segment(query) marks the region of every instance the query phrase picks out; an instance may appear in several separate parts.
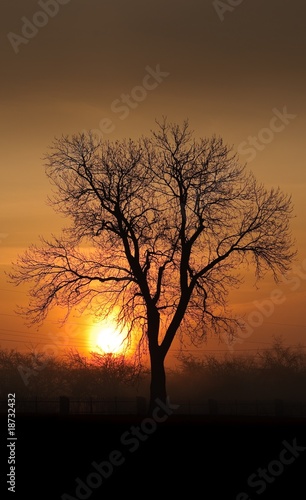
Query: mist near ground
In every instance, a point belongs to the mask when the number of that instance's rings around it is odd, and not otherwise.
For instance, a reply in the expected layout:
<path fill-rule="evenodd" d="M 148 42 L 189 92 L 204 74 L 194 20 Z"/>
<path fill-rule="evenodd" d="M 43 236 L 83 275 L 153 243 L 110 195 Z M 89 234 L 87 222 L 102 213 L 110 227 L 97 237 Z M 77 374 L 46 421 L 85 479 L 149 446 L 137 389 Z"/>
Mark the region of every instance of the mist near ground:
<path fill-rule="evenodd" d="M 167 389 L 172 401 L 182 402 L 203 403 L 209 399 L 224 400 L 270 400 L 281 399 L 289 401 L 305 401 L 306 369 L 306 354 L 301 346 L 285 347 L 280 339 L 276 339 L 272 348 L 245 357 L 229 354 L 222 359 L 211 356 L 199 357 L 188 355 L 182 355 L 177 358 L 177 367 L 167 371 Z M 31 351 L 25 354 L 14 350 L 0 350 L 0 376 L 1 380 L 0 399 L 5 400 L 8 393 L 15 392 L 18 399 L 37 398 L 48 399 L 66 396 L 79 399 L 130 398 L 142 396 L 147 398 L 149 393 L 150 372 L 140 361 L 109 354 L 92 353 L 88 358 L 75 351 L 70 351 L 62 358 L 48 357 L 42 353 Z"/>
<path fill-rule="evenodd" d="M 202 402 L 211 398 L 218 400 L 244 400 L 248 401 L 281 399 L 289 401 L 305 401 L 306 367 L 306 354 L 301 346 L 285 347 L 280 339 L 276 339 L 272 348 L 247 356 L 235 355 L 226 355 L 221 359 L 214 356 L 206 356 L 203 360 L 192 356 L 182 356 L 179 361 L 179 369 L 168 377 L 168 388 L 174 396 L 183 400 L 189 400 L 197 402 Z"/>

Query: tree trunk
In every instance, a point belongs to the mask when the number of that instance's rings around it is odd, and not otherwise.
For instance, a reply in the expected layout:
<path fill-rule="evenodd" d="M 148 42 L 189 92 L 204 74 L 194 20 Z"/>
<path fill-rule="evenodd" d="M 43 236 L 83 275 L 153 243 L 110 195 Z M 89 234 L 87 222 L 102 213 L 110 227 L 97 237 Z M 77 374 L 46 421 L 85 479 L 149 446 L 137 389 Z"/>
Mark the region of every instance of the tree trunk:
<path fill-rule="evenodd" d="M 157 347 L 154 349 L 150 349 L 151 375 L 150 394 L 149 413 L 151 413 L 157 405 L 156 400 L 157 399 L 161 400 L 165 405 L 167 401 L 166 384 L 166 377 L 164 365 L 164 356 L 159 352 L 159 348 Z"/>

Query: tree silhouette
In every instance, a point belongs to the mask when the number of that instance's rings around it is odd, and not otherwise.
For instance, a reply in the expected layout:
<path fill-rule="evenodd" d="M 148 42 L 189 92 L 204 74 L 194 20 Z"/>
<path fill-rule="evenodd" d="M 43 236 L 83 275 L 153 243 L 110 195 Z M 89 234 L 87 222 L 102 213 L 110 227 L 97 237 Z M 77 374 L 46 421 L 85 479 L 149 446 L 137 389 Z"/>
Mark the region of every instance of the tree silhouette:
<path fill-rule="evenodd" d="M 10 276 L 14 283 L 32 282 L 31 299 L 26 313 L 34 321 L 42 321 L 52 306 L 61 306 L 68 312 L 76 306 L 93 311 L 97 316 L 106 315 L 116 306 L 118 310 L 118 323 L 128 328 L 128 336 L 137 335 L 142 346 L 144 341 L 149 350 L 151 369 L 150 402 L 152 409 L 156 398 L 167 401 L 164 361 L 175 336 L 188 335 L 194 343 L 202 342 L 208 331 L 234 333 L 236 322 L 227 311 L 227 292 L 242 282 L 239 272 L 244 266 L 253 265 L 258 279 L 270 270 L 275 280 L 289 269 L 294 255 L 289 225 L 292 212 L 291 199 L 278 189 L 266 190 L 239 162 L 235 154 L 217 137 L 196 140 L 186 120 L 182 125 L 170 124 L 164 119 L 151 136 L 134 141 L 101 142 L 90 133 L 56 139 L 46 157 L 46 171 L 55 188 L 50 204 L 72 222 L 64 229 L 61 237 L 54 237 L 49 241 L 42 239 L 41 246 L 32 246 L 17 262 Z"/>

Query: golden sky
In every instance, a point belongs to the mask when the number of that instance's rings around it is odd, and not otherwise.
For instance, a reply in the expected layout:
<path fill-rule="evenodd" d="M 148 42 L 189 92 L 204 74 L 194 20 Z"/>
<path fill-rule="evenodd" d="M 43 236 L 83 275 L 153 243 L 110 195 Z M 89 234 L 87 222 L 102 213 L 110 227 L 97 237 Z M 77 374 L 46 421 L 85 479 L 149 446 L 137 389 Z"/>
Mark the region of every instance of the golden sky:
<path fill-rule="evenodd" d="M 154 120 L 165 115 L 172 121 L 180 122 L 187 117 L 197 136 L 220 135 L 240 153 L 240 158 L 267 187 L 278 186 L 292 195 L 296 217 L 291 225 L 299 249 L 292 281 L 277 287 L 268 277 L 255 289 L 252 279 L 230 296 L 233 310 L 249 314 L 256 310 L 259 323 L 244 341 L 234 346 L 235 351 L 268 347 L 273 334 L 282 334 L 287 345 L 298 341 L 306 345 L 305 295 L 306 287 L 306 246 L 305 227 L 306 155 L 305 144 L 306 114 L 305 19 L 306 9 L 304 0 L 243 0 L 234 8 L 229 0 L 221 2 L 208 0 L 176 1 L 70 0 L 14 0 L 3 5 L 0 23 L 1 35 L 1 220 L 0 229 L 1 275 L 1 318 L 0 347 L 26 348 L 30 345 L 54 344 L 53 336 L 57 329 L 52 315 L 39 331 L 25 327 L 23 320 L 14 313 L 16 303 L 26 303 L 24 289 L 16 289 L 6 281 L 4 272 L 19 253 L 42 234 L 46 236 L 58 231 L 66 223 L 45 204 L 51 188 L 44 172 L 42 157 L 55 136 L 99 128 L 102 136 L 110 140 L 147 134 L 154 128 Z M 63 331 L 73 344 L 73 329 L 78 348 L 86 342 L 85 327 L 76 319 L 77 325 L 71 323 Z M 280 288 L 284 301 L 267 308 L 260 323 L 258 302 L 269 301 L 274 288 Z M 228 346 L 211 339 L 202 348 L 228 352 Z"/>

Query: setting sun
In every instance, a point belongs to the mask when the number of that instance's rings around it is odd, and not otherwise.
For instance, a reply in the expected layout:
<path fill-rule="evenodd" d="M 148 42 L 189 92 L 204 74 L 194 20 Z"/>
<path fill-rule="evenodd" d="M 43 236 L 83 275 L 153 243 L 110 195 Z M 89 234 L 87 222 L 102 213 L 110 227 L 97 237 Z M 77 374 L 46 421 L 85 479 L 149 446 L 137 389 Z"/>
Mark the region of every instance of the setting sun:
<path fill-rule="evenodd" d="M 108 319 L 94 325 L 91 329 L 90 334 L 89 342 L 90 350 L 95 351 L 101 351 L 105 353 L 119 354 L 124 352 L 127 347 L 127 342 L 126 335 L 117 325 L 115 319 Z"/>

